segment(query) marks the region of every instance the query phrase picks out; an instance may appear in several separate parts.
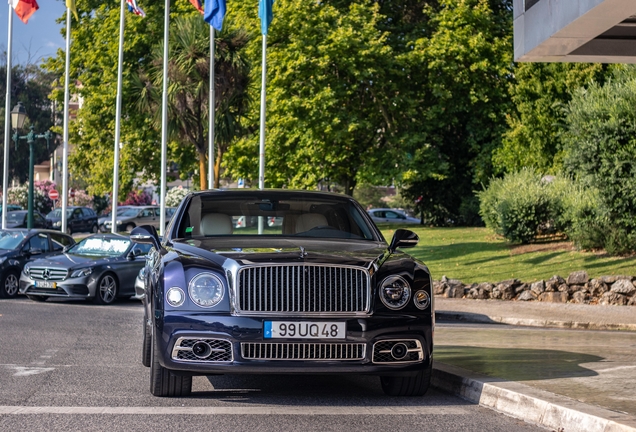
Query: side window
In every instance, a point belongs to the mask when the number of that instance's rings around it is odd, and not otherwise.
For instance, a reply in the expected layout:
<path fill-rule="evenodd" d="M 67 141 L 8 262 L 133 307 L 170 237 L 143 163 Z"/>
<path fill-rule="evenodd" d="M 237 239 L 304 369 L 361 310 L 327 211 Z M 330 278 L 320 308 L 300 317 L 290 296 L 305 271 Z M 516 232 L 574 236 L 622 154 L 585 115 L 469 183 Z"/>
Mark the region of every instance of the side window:
<path fill-rule="evenodd" d="M 155 217 L 159 217 L 160 215 L 160 208 L 155 208 L 154 211 L 154 215 Z"/>
<path fill-rule="evenodd" d="M 144 209 L 141 215 L 143 217 L 152 217 L 153 215 L 153 213 L 151 209 Z"/>
<path fill-rule="evenodd" d="M 41 225 L 45 225 L 45 222 L 43 218 L 40 214 L 34 213 L 34 215 L 33 215 L 35 223 Z"/>
<path fill-rule="evenodd" d="M 133 254 L 136 256 L 146 256 L 152 247 L 152 245 L 148 244 L 136 244 L 133 248 Z"/>
<path fill-rule="evenodd" d="M 68 237 L 58 233 L 52 233 L 50 234 L 53 246 L 53 250 L 56 251 L 61 251 L 64 247 L 72 244 L 73 243 L 72 239 Z"/>
<path fill-rule="evenodd" d="M 387 211 L 386 214 L 386 218 L 391 219 L 399 219 L 399 215 L 396 213 L 391 211 Z"/>
<path fill-rule="evenodd" d="M 35 249 L 39 249 L 43 252 L 49 252 L 50 248 L 49 247 L 48 236 L 45 234 L 39 234 L 31 238 L 29 242 L 29 249 L 31 250 Z"/>

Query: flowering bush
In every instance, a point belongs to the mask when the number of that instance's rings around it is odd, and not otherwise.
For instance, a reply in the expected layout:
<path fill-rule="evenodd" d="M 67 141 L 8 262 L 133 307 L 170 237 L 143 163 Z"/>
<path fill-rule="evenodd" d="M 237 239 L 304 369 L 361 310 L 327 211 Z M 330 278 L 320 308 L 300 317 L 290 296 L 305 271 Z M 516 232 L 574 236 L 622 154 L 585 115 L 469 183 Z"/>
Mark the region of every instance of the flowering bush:
<path fill-rule="evenodd" d="M 89 195 L 83 190 L 75 190 L 73 199 L 69 197 L 69 204 L 76 206 L 80 206 L 93 207 L 93 197 Z"/>
<path fill-rule="evenodd" d="M 176 207 L 180 204 L 183 199 L 189 192 L 189 190 L 182 188 L 181 186 L 175 187 L 167 191 L 165 198 L 166 200 L 166 207 Z"/>
<path fill-rule="evenodd" d="M 152 196 L 144 191 L 131 191 L 128 195 L 126 199 L 123 203 L 120 203 L 120 205 L 133 205 L 137 206 L 150 205 L 152 201 Z"/>
<path fill-rule="evenodd" d="M 47 213 L 53 208 L 54 204 L 53 200 L 48 197 L 49 191 L 56 188 L 56 183 L 49 180 L 43 181 L 34 181 L 34 189 L 41 191 L 45 199 L 45 203 L 46 211 L 42 211 L 43 215 Z"/>
<path fill-rule="evenodd" d="M 16 204 L 21 206 L 25 209 L 28 209 L 28 185 L 26 185 L 7 189 L 7 202 L 11 204 Z M 41 190 L 34 187 L 34 209 L 45 215 L 51 210 L 51 200 L 46 197 Z"/>

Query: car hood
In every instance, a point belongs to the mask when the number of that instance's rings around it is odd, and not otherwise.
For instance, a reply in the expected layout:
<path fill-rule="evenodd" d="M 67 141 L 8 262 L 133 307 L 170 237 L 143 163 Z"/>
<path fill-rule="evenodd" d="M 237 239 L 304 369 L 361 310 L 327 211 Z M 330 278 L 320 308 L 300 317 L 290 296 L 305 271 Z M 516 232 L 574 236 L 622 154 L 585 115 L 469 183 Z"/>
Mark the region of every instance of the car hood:
<path fill-rule="evenodd" d="M 191 239 L 173 243 L 174 250 L 181 255 L 196 255 L 222 266 L 227 259 L 235 261 L 240 265 L 275 263 L 313 263 L 356 266 L 368 268 L 375 262 L 380 264 L 387 250 L 387 244 L 383 242 L 367 241 L 352 241 L 322 240 L 302 238 L 294 239 L 252 239 L 238 240 L 234 236 L 232 240 L 216 239 Z"/>
<path fill-rule="evenodd" d="M 36 266 L 67 268 L 86 267 L 105 264 L 106 263 L 116 261 L 118 257 L 104 257 L 86 256 L 64 253 L 65 254 L 56 255 L 51 257 L 39 259 L 33 262 L 31 265 Z"/>

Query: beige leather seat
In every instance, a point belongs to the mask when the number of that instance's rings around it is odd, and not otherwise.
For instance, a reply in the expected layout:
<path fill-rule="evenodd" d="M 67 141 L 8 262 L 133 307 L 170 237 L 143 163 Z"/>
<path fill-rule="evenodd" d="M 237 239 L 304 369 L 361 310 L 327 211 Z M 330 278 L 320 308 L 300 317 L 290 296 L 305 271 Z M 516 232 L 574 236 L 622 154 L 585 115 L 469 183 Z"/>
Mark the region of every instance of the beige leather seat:
<path fill-rule="evenodd" d="M 201 235 L 229 235 L 233 233 L 233 227 L 231 218 L 229 215 L 218 213 L 211 213 L 203 215 L 200 225 L 200 231 Z"/>
<path fill-rule="evenodd" d="M 296 221 L 296 233 L 303 232 L 307 231 L 318 226 L 328 226 L 327 219 L 322 214 L 314 213 L 307 213 L 299 216 Z"/>

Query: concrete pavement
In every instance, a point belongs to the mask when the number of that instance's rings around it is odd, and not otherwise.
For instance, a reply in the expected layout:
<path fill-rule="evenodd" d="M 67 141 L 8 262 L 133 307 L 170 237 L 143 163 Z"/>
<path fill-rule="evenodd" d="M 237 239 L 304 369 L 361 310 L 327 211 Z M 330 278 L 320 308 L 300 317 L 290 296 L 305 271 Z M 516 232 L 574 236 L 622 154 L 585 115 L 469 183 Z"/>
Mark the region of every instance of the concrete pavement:
<path fill-rule="evenodd" d="M 433 385 L 479 404 L 554 430 L 573 431 L 636 431 L 636 308 L 628 307 L 486 300 L 435 299 L 438 322 L 435 335 L 435 369 Z"/>

